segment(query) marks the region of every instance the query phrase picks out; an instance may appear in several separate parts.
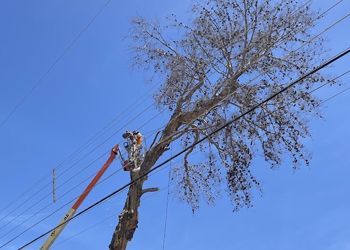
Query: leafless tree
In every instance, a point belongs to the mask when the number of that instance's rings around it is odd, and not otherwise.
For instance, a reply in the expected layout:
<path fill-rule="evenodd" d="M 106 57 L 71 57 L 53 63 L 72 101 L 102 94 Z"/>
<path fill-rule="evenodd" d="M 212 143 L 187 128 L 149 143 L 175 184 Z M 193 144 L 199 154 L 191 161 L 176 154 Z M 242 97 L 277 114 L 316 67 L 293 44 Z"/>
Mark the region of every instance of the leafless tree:
<path fill-rule="evenodd" d="M 318 16 L 306 5 L 297 0 L 209 0 L 205 3 L 194 4 L 192 11 L 193 18 L 189 25 L 177 20 L 175 16 L 168 18 L 169 23 L 166 27 L 140 18 L 134 20 L 133 45 L 136 65 L 155 73 L 155 80 L 163 83 L 155 95 L 155 101 L 158 107 L 169 109 L 170 118 L 156 142 L 146 153 L 140 172 L 131 172 L 130 177 L 133 181 L 140 175 L 151 169 L 172 143 L 179 142 L 185 147 L 197 141 L 245 110 L 264 99 L 320 62 L 320 57 L 324 52 L 322 39 L 311 39 L 312 29 Z M 240 120 L 201 143 L 196 147 L 205 157 L 203 162 L 193 162 L 193 148 L 183 155 L 183 164 L 173 170 L 173 180 L 177 185 L 179 197 L 186 202 L 195 210 L 199 207 L 200 201 L 214 202 L 224 183 L 227 187 L 225 190 L 232 202 L 234 210 L 252 205 L 252 192 L 260 189 L 258 181 L 251 171 L 252 159 L 261 156 L 273 167 L 280 165 L 283 159 L 290 159 L 294 168 L 309 163 L 309 156 L 304 148 L 303 139 L 309 136 L 308 118 L 319 116 L 319 100 L 308 92 L 312 85 L 327 81 L 326 77 L 315 73 L 295 87 L 262 106 Z M 138 216 L 141 196 L 146 192 L 155 190 L 143 189 L 146 177 L 129 187 L 125 204 L 112 238 L 110 249 L 119 250 L 126 249 L 127 243 L 132 240 L 138 224 Z"/>

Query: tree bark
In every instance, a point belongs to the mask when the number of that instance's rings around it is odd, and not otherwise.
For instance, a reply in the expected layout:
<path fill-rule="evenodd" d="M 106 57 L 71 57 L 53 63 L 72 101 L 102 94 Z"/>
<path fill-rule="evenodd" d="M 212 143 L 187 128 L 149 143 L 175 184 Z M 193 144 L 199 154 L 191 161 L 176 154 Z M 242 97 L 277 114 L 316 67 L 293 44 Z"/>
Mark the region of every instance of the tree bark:
<path fill-rule="evenodd" d="M 122 211 L 119 216 L 118 224 L 115 229 L 112 238 L 109 248 L 111 250 L 125 250 L 129 241 L 131 241 L 136 230 L 138 226 L 138 222 L 139 216 L 138 210 L 140 205 L 141 198 L 144 193 L 157 191 L 157 188 L 151 188 L 143 189 L 143 183 L 147 180 L 148 176 L 146 176 L 139 180 L 129 187 L 127 198 L 125 202 L 124 207 Z M 179 123 L 172 120 L 168 124 L 168 125 L 163 132 L 160 139 L 165 138 L 167 139 L 158 144 L 157 144 L 147 152 L 145 156 L 139 172 L 134 172 L 130 171 L 130 177 L 131 181 L 137 180 L 137 178 L 151 169 L 162 154 L 166 151 L 170 141 L 169 137 L 171 137 L 172 133 L 178 129 Z"/>
<path fill-rule="evenodd" d="M 124 207 L 122 211 L 119 216 L 119 222 L 114 231 L 111 243 L 110 244 L 109 249 L 114 250 L 125 250 L 129 241 L 131 241 L 138 225 L 138 209 L 140 205 L 140 201 L 142 194 L 142 187 L 145 180 L 140 180 L 134 184 L 129 187 L 127 198 L 125 202 Z M 138 173 L 130 173 L 132 181 L 138 177 Z"/>

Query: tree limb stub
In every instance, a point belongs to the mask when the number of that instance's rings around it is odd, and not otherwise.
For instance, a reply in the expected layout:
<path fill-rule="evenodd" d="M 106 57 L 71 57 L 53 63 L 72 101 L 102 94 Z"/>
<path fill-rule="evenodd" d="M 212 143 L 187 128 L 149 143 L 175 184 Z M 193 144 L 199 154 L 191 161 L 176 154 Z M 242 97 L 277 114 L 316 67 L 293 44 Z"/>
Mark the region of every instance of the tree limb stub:
<path fill-rule="evenodd" d="M 159 188 L 147 188 L 142 190 L 142 195 L 149 192 L 155 192 L 159 191 Z"/>

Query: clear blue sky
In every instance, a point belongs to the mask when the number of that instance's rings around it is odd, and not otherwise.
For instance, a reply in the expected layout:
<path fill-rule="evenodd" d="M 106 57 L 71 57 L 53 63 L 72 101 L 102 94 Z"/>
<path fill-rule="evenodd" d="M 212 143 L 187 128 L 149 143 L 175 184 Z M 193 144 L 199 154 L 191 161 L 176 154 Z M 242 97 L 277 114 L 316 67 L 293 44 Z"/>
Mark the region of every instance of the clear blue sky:
<path fill-rule="evenodd" d="M 161 20 L 172 12 L 188 20 L 191 0 L 170 1 L 158 0 L 113 1 L 80 38 L 4 126 L 0 128 L 0 163 L 1 169 L 0 192 L 0 209 L 17 197 L 39 179 L 45 177 L 44 183 L 50 183 L 50 171 L 61 161 L 145 93 L 151 89 L 147 74 L 131 69 L 131 55 L 126 37 L 130 31 L 130 20 L 137 15 Z M 311 121 L 313 136 L 307 143 L 313 158 L 311 165 L 294 172 L 288 164 L 271 171 L 263 161 L 256 161 L 254 168 L 263 185 L 263 195 L 255 197 L 254 207 L 234 214 L 227 199 L 223 195 L 214 207 L 205 205 L 194 215 L 188 206 L 178 201 L 173 195 L 170 199 L 165 249 L 210 250 L 214 249 L 235 250 L 295 250 L 350 250 L 350 183 L 348 179 L 350 174 L 349 133 L 350 121 L 349 115 L 350 92 L 328 102 L 323 107 L 324 119 Z M 4 119 L 17 102 L 26 94 L 79 32 L 103 5 L 105 1 L 90 0 L 86 1 L 2 0 L 0 4 L 0 121 Z M 125 194 L 121 194 L 75 221 L 70 223 L 52 249 L 107 249 Z M 156 194 L 149 194 L 142 203 L 139 228 L 129 250 L 153 250 L 162 249 L 166 194 L 164 190 Z M 22 215 L 0 230 L 0 237 L 11 229 L 16 229 L 0 240 L 3 243 L 81 192 L 83 185 L 33 218 L 25 221 L 43 206 L 51 202 L 50 196 L 30 209 L 26 209 L 39 200 L 40 194 L 17 211 L 0 222 L 0 228 L 18 214 Z M 57 180 L 58 184 L 62 183 L 77 171 L 82 173 L 57 192 L 59 196 L 84 178 L 98 170 L 105 157 L 82 171 L 88 163 L 120 141 L 120 132 L 76 165 L 71 171 Z M 350 21 L 346 20 L 324 35 L 330 56 L 348 47 Z M 56 224 L 67 210 L 63 209 L 13 242 L 7 249 L 14 249 Z M 120 172 L 96 188 L 82 207 L 86 206 L 127 181 L 126 174 Z M 346 0 L 319 22 L 315 33 L 350 12 L 350 3 Z M 150 94 L 148 99 L 123 118 L 94 144 L 101 142 L 152 102 Z M 349 56 L 326 69 L 329 74 L 336 75 L 350 69 Z M 152 108 L 130 123 L 129 129 L 137 128 L 159 112 Z M 350 80 L 348 76 L 343 78 L 343 86 L 326 89 L 318 94 L 324 99 L 350 85 Z M 160 126 L 168 116 L 165 112 L 142 128 L 143 132 L 151 131 Z M 167 169 L 150 178 L 150 182 L 162 188 L 166 187 Z M 336 1 L 317 0 L 313 5 L 315 9 L 326 9 Z M 111 219 L 76 237 L 69 238 L 107 217 Z M 116 161 L 106 175 L 121 167 Z M 27 197 L 20 197 L 12 207 L 14 208 Z M 6 215 L 12 208 L 0 211 L 0 217 Z M 40 195 L 44 195 L 51 191 L 49 185 Z M 41 241 L 28 249 L 38 249 Z"/>

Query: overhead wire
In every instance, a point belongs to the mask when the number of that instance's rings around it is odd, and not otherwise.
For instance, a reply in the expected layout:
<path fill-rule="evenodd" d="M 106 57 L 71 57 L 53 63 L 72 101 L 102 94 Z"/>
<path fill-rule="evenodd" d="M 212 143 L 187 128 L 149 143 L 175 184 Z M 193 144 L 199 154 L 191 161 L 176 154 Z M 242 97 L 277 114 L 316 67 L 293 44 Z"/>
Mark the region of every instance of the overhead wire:
<path fill-rule="evenodd" d="M 350 86 L 337 93 L 333 95 L 322 101 L 322 103 L 328 102 L 329 101 L 341 95 L 350 90 Z"/>
<path fill-rule="evenodd" d="M 144 109 L 139 113 L 131 119 L 126 122 L 121 128 L 117 130 L 96 146 L 68 167 L 62 172 L 58 174 L 57 175 L 56 180 L 79 163 L 97 149 L 101 147 L 103 145 L 123 129 L 130 123 L 137 119 L 141 115 L 148 110 L 154 105 L 150 104 Z M 0 221 L 5 218 L 12 214 L 20 208 L 22 207 L 30 201 L 39 194 L 45 190 L 45 188 L 50 187 L 51 185 L 51 181 L 50 181 L 39 189 L 16 207 L 9 212 L 4 215 L 0 220 Z M 95 162 L 107 154 L 108 154 L 109 150 L 100 155 L 83 169 L 84 170 L 91 166 Z M 0 226 L 0 230 L 5 226 L 10 223 L 6 223 L 5 225 Z M 74 175 L 75 176 L 80 175 L 81 171 L 81 170 Z M 46 195 L 39 200 L 41 201 L 47 197 L 48 196 Z M 161 114 L 161 112 L 156 114 L 158 115 L 152 117 L 155 117 Z M 61 183 L 58 187 L 62 187 Z M 50 192 L 48 195 L 51 195 L 51 190 Z M 38 204 L 36 201 L 34 205 Z M 66 183 L 72 178 L 69 179 L 69 180 L 64 183 Z M 24 210 L 27 211 L 27 209 Z M 147 124 L 146 122 L 145 125 Z"/>
<path fill-rule="evenodd" d="M 2 239 L 9 234 L 34 217 L 39 214 L 47 208 L 54 204 L 51 203 L 50 201 L 50 203 L 41 208 L 37 211 L 10 230 L 4 234 L 0 236 L 0 240 Z M 43 197 L 38 201 L 37 201 L 31 206 L 27 208 L 21 213 L 16 216 L 10 220 L 4 225 L 0 228 L 6 227 L 5 226 L 10 224 L 14 221 L 19 218 L 31 209 L 41 202 L 51 194 L 49 192 L 49 194 Z M 61 199 L 62 197 L 66 195 L 79 186 L 93 177 L 96 173 L 93 173 L 86 178 L 82 181 L 75 185 L 67 191 L 62 195 L 58 196 L 57 200 Z M 98 160 L 107 154 L 105 154 L 105 153 L 101 155 L 96 159 L 86 166 L 90 166 Z M 146 124 L 154 119 L 154 117 L 151 117 L 150 119 L 141 126 L 138 128 L 140 129 L 146 125 Z M 119 169 L 113 172 L 109 178 L 114 175 L 122 169 L 123 168 L 119 168 Z M 46 219 L 50 217 L 63 208 L 64 207 L 62 207 L 54 213 L 44 218 Z M 73 177 L 77 176 L 80 172 L 79 173 L 74 175 Z M 62 185 L 58 187 L 57 188 L 57 189 L 62 186 Z M 39 225 L 36 222 L 35 225 Z M 159 112 L 156 116 L 160 114 Z M 73 200 L 77 198 L 76 196 Z M 74 178 L 70 178 L 70 180 L 72 179 Z"/>
<path fill-rule="evenodd" d="M 118 210 L 118 212 L 108 216 L 94 224 L 85 228 L 82 230 L 56 243 L 56 246 L 61 245 L 66 242 L 83 234 L 95 228 L 100 226 L 111 219 L 112 218 L 117 216 L 120 212 Z M 168 213 L 169 198 L 170 190 L 170 179 L 171 173 L 170 169 L 172 168 L 171 164 L 170 167 L 168 175 L 168 183 L 165 190 L 161 188 L 160 191 L 161 193 L 163 190 L 167 192 L 166 199 L 166 203 L 165 216 L 163 234 L 162 245 L 162 249 L 164 250 L 165 248 L 165 242 L 167 229 Z M 321 102 L 324 103 L 350 90 L 350 87 L 347 87 L 347 88 L 326 99 Z M 320 89 L 320 87 L 324 87 L 326 85 L 330 83 L 328 82 L 316 88 L 309 92 L 310 93 Z M 332 80 L 334 80 L 345 75 L 346 74 L 350 72 L 350 70 L 349 70 Z M 147 196 L 147 198 L 152 197 L 157 193 L 154 193 Z"/>
<path fill-rule="evenodd" d="M 118 215 L 120 213 L 118 210 L 118 212 L 111 215 L 103 219 L 96 223 L 91 226 L 87 227 L 79 232 L 75 234 L 56 243 L 56 245 L 58 245 L 62 244 L 67 241 L 80 235 L 100 225 L 104 222 L 113 217 Z M 143 200 L 147 199 L 161 192 L 166 191 L 167 191 L 167 200 L 169 199 L 170 189 L 170 171 L 168 176 L 169 178 L 167 185 L 162 187 L 156 192 L 150 193 L 152 194 L 147 195 L 147 197 L 143 198 Z M 180 162 L 181 161 L 177 161 L 174 163 L 169 163 L 169 165 L 168 165 L 171 171 L 171 169 L 176 164 Z M 154 175 L 166 169 L 165 165 L 164 167 L 152 173 Z M 193 154 L 195 154 L 199 153 L 199 151 L 194 151 Z"/>
<path fill-rule="evenodd" d="M 77 35 L 72 41 L 63 51 L 59 57 L 55 60 L 54 64 L 50 66 L 48 70 L 45 72 L 43 76 L 39 78 L 37 84 L 35 84 L 30 92 L 34 91 L 38 86 L 41 82 L 50 72 L 56 65 L 79 39 L 82 35 L 91 25 L 95 20 L 104 10 L 111 2 L 113 0 L 109 0 L 105 2 L 105 3 L 92 18 L 87 24 Z M 6 209 L 16 202 L 26 194 L 33 188 L 37 186 L 40 183 L 47 177 L 45 176 L 40 179 L 29 188 L 28 188 L 15 199 L 10 202 L 1 209 L 1 210 L 5 210 Z M 13 111 L 9 113 L 8 117 L 0 124 L 0 127 L 6 123 L 7 121 L 13 114 L 22 104 L 21 103 L 16 105 Z M 57 166 L 55 167 L 58 168 L 62 165 L 63 165 L 64 161 L 69 159 L 73 155 L 80 151 L 82 147 L 81 147 L 75 151 Z M 105 127 L 101 130 L 105 130 L 107 126 L 109 126 L 118 119 L 116 118 L 115 118 Z M 97 136 L 100 135 L 98 131 L 86 144 L 87 144 Z M 134 102 L 132 106 L 136 106 L 140 101 L 140 98 L 138 101 Z M 24 99 L 23 97 L 23 102 L 24 102 L 27 97 L 25 97 Z M 152 90 L 154 86 L 153 85 Z M 127 113 L 127 111 L 124 112 Z"/>
<path fill-rule="evenodd" d="M 341 0 L 334 4 L 321 14 L 318 18 L 320 18 L 324 16 L 331 10 L 344 1 L 342 0 Z M 96 18 L 111 1 L 107 1 L 105 5 L 101 9 L 94 17 L 89 23 L 85 29 L 87 29 L 91 24 Z M 31 188 L 26 189 L 26 191 L 21 194 L 18 198 L 23 197 L 23 195 L 30 191 L 32 187 L 34 187 L 39 183 L 35 183 Z M 17 201 L 19 199 L 14 199 L 14 200 L 7 204 L 2 210 L 4 210 Z M 310 0 L 306 2 L 301 6 L 303 7 L 307 5 L 313 1 Z M 90 139 L 93 139 L 99 133 L 97 133 Z M 82 34 L 78 35 L 76 41 L 80 36 Z M 41 181 L 45 178 L 43 178 L 39 180 Z M 60 163 L 57 168 L 61 165 Z M 79 149 L 76 151 L 79 151 L 80 147 Z M 70 154 L 70 156 L 68 158 L 72 156 Z M 89 139 L 88 143 L 90 141 Z M 82 33 L 84 32 L 80 32 Z"/>
<path fill-rule="evenodd" d="M 41 223 L 45 221 L 49 218 L 61 211 L 76 200 L 81 195 L 78 195 L 73 198 L 45 216 L 32 224 L 26 229 L 20 233 L 16 235 L 13 239 L 21 236 Z M 27 218 L 17 225 L 16 224 L 16 228 L 13 229 L 6 233 L 5 235 L 1 236 L 0 240 L 19 227 L 33 218 L 37 215 L 42 212 L 48 207 L 52 205 L 52 203 L 50 203 L 38 211 Z M 121 170 L 123 169 L 119 168 L 106 177 L 99 181 L 96 186 L 97 186 L 109 179 Z M 73 189 L 77 187 L 77 185 L 72 188 L 70 189 Z"/>
<path fill-rule="evenodd" d="M 342 0 L 341 0 L 334 4 L 319 15 L 316 19 L 322 18 L 324 16 L 331 10 L 344 1 Z M 313 1 L 310 0 L 306 2 L 300 7 L 300 9 L 304 7 Z M 31 196 L 24 202 L 31 200 L 33 196 Z M 50 184 L 51 186 L 51 182 L 49 183 L 47 183 L 44 188 L 49 186 Z M 8 216 L 8 214 L 6 214 L 6 215 L 1 218 L 0 221 L 4 218 Z M 39 189 L 38 192 L 41 192 L 43 189 L 43 187 Z M 28 189 L 24 192 L 26 192 L 31 189 Z M 60 163 L 58 167 L 55 168 L 58 169 L 60 165 Z M 344 19 L 343 17 L 342 21 Z M 319 33 L 318 37 L 320 35 Z M 69 158 L 71 156 L 70 154 Z M 59 177 L 58 175 L 57 179 Z M 10 212 L 11 213 L 14 211 Z M 299 47 L 298 49 L 300 49 Z M 86 155 L 88 155 L 87 153 Z M 73 165 L 75 165 L 74 163 Z M 35 193 L 34 195 L 36 195 Z"/>
<path fill-rule="evenodd" d="M 320 18 L 324 17 L 326 14 L 337 6 L 345 0 L 340 0 L 334 4 L 327 9 L 323 12 L 322 13 L 319 17 Z"/>
<path fill-rule="evenodd" d="M 314 89 L 308 93 L 310 94 L 322 88 L 322 87 L 326 87 L 325 86 L 330 84 L 336 80 L 337 80 L 342 77 L 348 74 L 349 72 L 350 74 L 350 70 L 348 70 L 343 73 L 337 76 L 331 80 L 329 81 L 327 81 Z"/>
<path fill-rule="evenodd" d="M 85 143 L 57 165 L 55 168 L 57 170 L 64 166 L 62 165 L 73 159 L 74 156 L 81 152 L 81 150 L 85 148 L 91 144 L 97 136 L 106 131 L 106 129 L 111 129 L 111 126 L 116 123 L 117 119 L 125 118 L 124 114 L 132 114 L 131 110 L 138 105 L 144 102 L 149 95 L 157 85 L 155 84 L 147 93 L 143 95 L 139 98 L 130 106 L 107 124 L 103 129 L 99 131 Z M 25 191 L 18 197 L 6 205 L 2 210 L 5 210 L 17 201 L 43 181 L 48 177 L 44 176 L 44 177 L 40 178 L 37 182 Z M 37 192 L 36 192 L 29 197 L 23 202 L 20 204 L 22 205 L 30 200 L 39 193 L 45 188 L 52 184 L 48 181 L 45 185 L 40 187 Z M 0 221 L 12 213 L 17 210 L 17 207 L 0 218 Z M 152 107 L 152 104 L 150 104 L 138 114 L 141 115 Z M 125 125 L 116 131 L 111 137 L 107 138 L 104 142 L 109 141 L 107 140 L 127 126 Z M 78 164 L 82 160 L 87 157 L 88 153 L 86 155 L 70 166 Z M 127 122 L 127 124 L 137 119 L 137 117 L 135 117 Z M 103 145 L 103 143 L 100 145 L 99 146 Z M 97 149 L 98 147 L 93 148 Z"/>
<path fill-rule="evenodd" d="M 288 90 L 311 75 L 317 72 L 344 57 L 350 53 L 350 48 L 347 49 L 330 59 L 321 64 L 287 85 L 278 91 L 274 93 L 267 98 L 255 105 L 251 107 L 247 107 L 247 110 L 240 114 L 236 116 L 231 120 L 211 132 L 197 141 L 181 150 L 177 153 L 171 157 L 158 164 L 151 169 L 143 173 L 138 177 L 124 185 L 107 195 L 95 202 L 78 213 L 70 219 L 51 229 L 47 231 L 30 241 L 26 243 L 18 249 L 22 249 L 30 245 L 48 234 L 55 229 L 75 219 L 119 193 L 128 187 L 136 183 L 143 178 L 144 178 L 149 174 L 155 171 L 171 161 L 207 139 L 211 136 L 231 125 L 233 123 L 239 120 L 261 106 L 275 98 L 277 96 Z M 2 248 L 12 242 L 14 240 L 10 240 L 10 241 L 0 246 Z"/>
<path fill-rule="evenodd" d="M 162 249 L 164 250 L 165 248 L 165 242 L 167 229 L 168 213 L 169 198 L 170 190 L 170 178 L 171 174 L 170 170 L 172 167 L 172 162 L 170 161 L 168 177 L 168 182 L 165 191 L 167 191 L 166 199 L 166 203 L 165 216 L 163 234 L 162 245 Z M 71 239 L 83 234 L 88 231 L 94 228 L 99 226 L 105 222 L 113 217 L 117 216 L 119 212 L 114 214 L 113 214 L 84 229 L 77 233 L 63 240 L 58 242 L 56 245 L 60 245 Z M 327 85 L 331 82 L 349 73 L 350 69 L 330 81 L 308 92 L 309 94 L 318 90 L 322 87 L 326 86 Z M 350 90 L 350 87 L 347 87 L 347 88 L 326 99 L 321 102 L 324 103 Z M 160 191 L 161 192 L 165 189 L 161 188 Z M 154 195 L 155 194 L 152 194 L 147 197 L 150 197 Z"/>
<path fill-rule="evenodd" d="M 2 128 L 14 114 L 18 109 L 21 105 L 22 106 L 29 96 L 33 94 L 33 93 L 39 86 L 42 82 L 49 74 L 55 67 L 64 57 L 70 50 L 80 38 L 89 28 L 108 6 L 112 1 L 113 0 L 107 0 L 102 6 L 82 29 L 77 34 L 72 40 L 63 50 L 60 54 L 48 68 L 39 78 L 27 93 L 17 102 L 13 108 L 8 114 L 0 123 L 0 128 Z"/>
<path fill-rule="evenodd" d="M 121 212 L 118 211 L 117 213 L 114 213 L 100 220 L 92 225 L 89 226 L 76 233 L 61 240 L 56 243 L 56 246 L 61 245 L 72 239 L 77 237 L 93 229 L 102 225 L 109 220 L 114 217 L 119 216 L 117 215 Z M 168 185 L 162 188 L 158 189 L 160 190 L 156 192 L 152 192 L 151 194 L 147 195 L 148 196 L 142 199 L 144 200 L 148 199 L 152 197 L 153 197 L 158 194 L 165 191 L 169 192 L 170 188 L 170 186 Z"/>
<path fill-rule="evenodd" d="M 347 15 L 336 22 L 330 26 L 325 29 L 327 31 L 331 28 L 335 26 L 337 24 L 341 22 L 339 21 L 345 20 L 345 18 L 349 17 L 349 14 Z M 332 9 L 340 3 L 343 1 L 339 1 L 331 7 L 329 8 L 319 16 L 324 16 L 325 14 L 326 13 Z M 312 38 L 311 39 L 309 42 L 315 39 L 315 38 L 316 37 L 319 37 L 320 35 L 325 33 L 325 31 L 323 31 L 314 37 Z M 305 45 L 305 44 L 300 47 L 297 49 L 299 49 L 303 46 Z"/>
<path fill-rule="evenodd" d="M 170 178 L 171 174 L 170 169 L 172 168 L 171 161 L 169 167 L 170 167 L 168 175 L 168 182 L 165 188 L 160 188 L 159 192 L 151 194 L 145 198 L 143 199 L 146 199 L 155 195 L 160 192 L 165 191 L 167 192 L 166 199 L 165 219 L 164 224 L 163 234 L 162 245 L 162 249 L 164 250 L 165 248 L 165 241 L 167 229 L 168 211 L 170 188 Z M 100 226 L 112 218 L 117 216 L 120 212 L 117 212 L 102 219 L 92 225 L 87 227 L 80 231 L 56 243 L 56 245 L 61 245 L 66 242 L 83 234 L 95 228 Z M 329 101 L 329 100 L 334 98 L 343 93 L 350 90 L 350 87 L 349 87 L 338 93 L 323 101 L 321 102 L 323 103 Z M 350 70 L 334 78 L 336 79 L 345 75 L 346 74 L 350 72 Z M 319 87 L 309 92 L 310 93 L 320 89 L 320 87 Z M 323 85 L 324 86 L 327 84 Z"/>
<path fill-rule="evenodd" d="M 288 52 L 285 56 L 282 57 L 282 60 L 284 60 L 288 58 L 291 54 L 297 51 L 303 47 L 307 44 L 311 42 L 310 41 L 315 39 L 315 37 L 319 37 L 321 33 L 324 34 L 324 33 L 322 30 L 321 32 L 312 37 L 300 46 L 297 48 L 293 50 Z M 263 72 L 259 73 L 259 74 L 248 81 L 247 85 L 258 79 L 259 79 L 259 77 L 263 75 Z M 337 19 L 337 21 L 333 23 L 325 28 L 327 31 L 330 30 L 330 27 L 333 28 L 337 25 L 334 24 L 338 24 L 340 23 Z M 175 136 L 176 134 L 173 134 L 168 137 L 163 139 L 159 142 L 157 143 L 161 143 L 165 140 L 168 140 L 170 136 L 171 137 Z M 347 19 L 345 18 L 349 18 L 349 14 L 346 15 L 339 20 L 343 21 Z M 324 12 L 319 15 L 319 17 L 324 16 L 324 13 L 328 12 L 331 8 L 329 8 Z M 232 93 L 232 94 L 225 97 L 223 101 L 227 100 L 235 93 Z M 195 121 L 191 121 L 187 127 L 190 127 L 193 123 Z M 339 1 L 334 5 L 338 5 L 338 4 L 343 1 Z M 276 43 L 284 41 L 281 39 Z M 175 132 L 178 134 L 181 134 L 181 130 L 180 132 Z M 288 34 L 284 35 L 287 36 Z"/>
<path fill-rule="evenodd" d="M 69 205 L 73 203 L 76 199 L 80 197 L 80 195 L 78 195 L 76 196 L 53 211 L 46 215 L 44 217 L 37 221 L 26 229 L 14 237 L 14 238 L 18 238 L 19 237 L 33 228 L 46 220 L 65 208 Z M 104 178 L 95 185 L 98 186 L 104 182 L 112 177 L 112 176 L 117 172 L 113 173 Z M 36 216 L 38 214 L 34 214 L 17 225 L 20 226 L 22 225 L 30 219 Z M 11 231 L 5 234 L 2 238 L 9 234 L 10 232 L 14 232 L 13 231 L 12 229 Z M 38 212 L 42 212 L 41 210 Z"/>
<path fill-rule="evenodd" d="M 338 1 L 341 2 L 343 1 Z"/>

